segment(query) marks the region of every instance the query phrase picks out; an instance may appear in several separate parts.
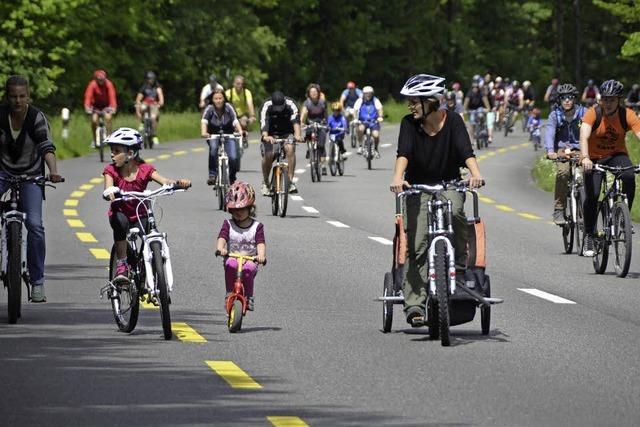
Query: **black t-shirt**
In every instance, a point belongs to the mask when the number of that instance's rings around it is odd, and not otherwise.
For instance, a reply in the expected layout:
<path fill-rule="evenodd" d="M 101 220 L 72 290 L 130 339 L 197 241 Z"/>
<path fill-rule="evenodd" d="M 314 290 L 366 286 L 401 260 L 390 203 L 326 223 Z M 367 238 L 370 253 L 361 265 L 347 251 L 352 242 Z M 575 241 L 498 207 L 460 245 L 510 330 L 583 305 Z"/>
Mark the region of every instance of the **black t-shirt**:
<path fill-rule="evenodd" d="M 434 184 L 444 181 L 460 179 L 459 167 L 465 167 L 465 161 L 471 157 L 475 157 L 469 136 L 462 117 L 458 114 L 447 113 L 443 128 L 434 136 L 427 135 L 423 130 L 419 122 L 414 120 L 412 115 L 405 116 L 401 123 L 398 144 L 397 156 L 407 158 L 408 164 L 404 178 L 411 184 Z"/>
<path fill-rule="evenodd" d="M 535 95 L 532 87 L 530 86 L 525 90 L 523 91 L 524 95 L 524 100 L 531 100 L 531 101 L 535 100 Z"/>
<path fill-rule="evenodd" d="M 483 92 L 480 90 L 474 93 L 474 91 L 472 90 L 468 92 L 467 97 L 469 99 L 468 108 L 470 110 L 475 110 L 479 108 L 483 108 L 484 106 L 483 99 Z"/>
<path fill-rule="evenodd" d="M 627 96 L 626 100 L 632 103 L 636 103 L 640 102 L 640 91 L 637 91 L 631 90 Z"/>

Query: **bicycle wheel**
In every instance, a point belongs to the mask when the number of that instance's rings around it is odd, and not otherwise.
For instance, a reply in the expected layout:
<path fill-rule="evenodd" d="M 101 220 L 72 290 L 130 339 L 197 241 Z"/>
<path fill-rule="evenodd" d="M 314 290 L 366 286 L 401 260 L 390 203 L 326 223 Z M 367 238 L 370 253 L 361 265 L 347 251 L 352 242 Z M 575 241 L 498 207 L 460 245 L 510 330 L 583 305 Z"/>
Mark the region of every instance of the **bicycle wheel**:
<path fill-rule="evenodd" d="M 139 313 L 139 300 L 138 283 L 131 282 L 118 286 L 116 291 L 110 290 L 109 296 L 111 301 L 112 309 L 115 321 L 120 331 L 128 333 L 132 332 L 135 328 L 137 324 Z M 109 281 L 112 281 L 115 275 L 117 260 L 115 249 L 115 245 L 112 245 L 109 268 Z M 127 246 L 127 255 L 130 265 L 134 257 L 130 247 Z"/>
<path fill-rule="evenodd" d="M 331 149 L 329 161 L 329 166 L 330 172 L 332 176 L 336 176 L 337 170 L 337 163 L 335 153 L 337 149 L 336 145 L 337 144 L 333 143 L 331 145 Z"/>
<path fill-rule="evenodd" d="M 98 127 L 97 132 L 98 136 L 96 140 L 99 147 L 99 158 L 101 163 L 104 162 L 104 148 L 105 132 L 106 132 L 104 127 Z"/>
<path fill-rule="evenodd" d="M 491 305 L 487 306 L 480 307 L 481 319 L 481 327 L 482 335 L 489 335 L 490 331 L 491 309 Z M 490 283 L 490 279 L 488 275 L 485 275 L 486 290 L 483 296 L 488 298 L 491 297 Z"/>
<path fill-rule="evenodd" d="M 318 149 L 314 150 L 314 166 L 315 164 L 317 182 L 320 182 L 322 178 L 320 159 Z"/>
<path fill-rule="evenodd" d="M 432 340 L 436 340 L 440 339 L 439 315 L 438 314 L 438 304 L 434 296 L 429 296 L 427 306 L 428 325 L 429 339 Z"/>
<path fill-rule="evenodd" d="M 391 331 L 393 318 L 393 301 L 383 301 L 383 332 L 387 333 Z M 384 277 L 383 294 L 384 297 L 390 297 L 395 295 L 394 288 L 393 280 L 393 276 L 391 272 L 387 272 Z"/>
<path fill-rule="evenodd" d="M 242 324 L 243 316 L 243 312 L 242 303 L 239 299 L 235 299 L 232 306 L 231 310 L 228 314 L 228 319 L 227 323 L 229 332 L 234 333 L 240 331 Z"/>
<path fill-rule="evenodd" d="M 438 315 L 440 338 L 442 346 L 450 346 L 449 315 L 449 281 L 447 257 L 447 248 L 444 240 L 436 241 L 435 252 L 436 291 L 438 304 Z"/>
<path fill-rule="evenodd" d="M 172 340 L 172 331 L 170 311 L 170 298 L 168 292 L 165 271 L 164 261 L 162 255 L 162 243 L 155 241 L 150 244 L 152 255 L 152 264 L 155 286 L 159 294 L 160 310 L 163 332 L 165 340 Z"/>
<path fill-rule="evenodd" d="M 505 121 L 503 129 L 504 136 L 507 137 L 509 133 L 510 123 L 509 125 L 510 120 L 508 114 L 505 118 Z"/>
<path fill-rule="evenodd" d="M 339 154 L 339 159 L 337 163 L 337 169 L 340 176 L 343 176 L 344 174 L 344 158 L 343 160 L 342 155 Z"/>
<path fill-rule="evenodd" d="M 15 324 L 20 316 L 21 310 L 21 291 L 22 279 L 21 275 L 22 253 L 22 223 L 17 222 L 8 222 L 7 229 L 7 248 L 8 252 L 7 257 L 7 273 L 5 279 L 5 283 L 8 293 L 8 320 L 9 324 Z"/>
<path fill-rule="evenodd" d="M 572 215 L 573 209 L 573 202 L 571 198 L 571 194 L 569 194 L 566 201 L 565 216 L 565 224 L 562 228 L 562 232 L 565 254 L 571 254 L 573 250 L 574 242 L 574 228 Z M 568 210 L 569 214 L 567 216 L 566 211 Z"/>
<path fill-rule="evenodd" d="M 289 189 L 290 183 L 287 168 L 282 168 L 281 172 L 280 179 L 279 191 L 277 195 L 278 203 L 278 212 L 280 217 L 285 217 L 287 212 L 288 200 Z"/>
<path fill-rule="evenodd" d="M 609 210 L 607 205 L 607 201 L 606 199 L 599 203 L 597 216 L 596 229 L 594 235 L 594 243 L 595 255 L 593 258 L 593 263 L 596 274 L 604 274 L 607 266 L 609 251 L 609 230 L 608 232 L 609 224 Z"/>
<path fill-rule="evenodd" d="M 230 186 L 229 167 L 227 160 L 223 160 L 221 170 L 221 196 L 219 196 L 222 200 L 221 210 L 227 211 L 226 207 L 225 198 L 227 193 Z"/>
<path fill-rule="evenodd" d="M 632 228 L 629 210 L 627 204 L 623 202 L 618 202 L 614 205 L 613 212 L 613 234 L 612 239 L 614 251 L 614 268 L 617 276 L 621 278 L 625 278 L 629 270 L 632 254 Z"/>
<path fill-rule="evenodd" d="M 308 148 L 310 165 L 310 170 L 312 182 L 314 182 L 318 181 L 317 171 L 316 166 L 315 150 L 313 148 L 310 144 L 308 144 Z"/>
<path fill-rule="evenodd" d="M 366 140 L 365 144 L 366 150 L 366 155 L 368 171 L 372 169 L 372 159 L 373 155 L 372 150 L 372 145 L 371 136 L 369 135 Z"/>
<path fill-rule="evenodd" d="M 576 251 L 579 256 L 582 256 L 583 246 L 582 247 L 584 236 L 584 224 L 583 207 L 581 197 L 579 189 L 576 193 L 576 217 L 574 225 L 575 229 L 575 241 Z"/>
<path fill-rule="evenodd" d="M 279 212 L 279 200 L 277 192 L 277 182 L 278 176 L 282 175 L 282 170 L 279 166 L 275 166 L 272 171 L 270 186 L 272 213 L 273 216 L 277 216 Z"/>
<path fill-rule="evenodd" d="M 152 149 L 154 144 L 153 145 L 152 134 L 152 130 L 153 130 L 151 121 L 150 117 L 145 120 L 145 131 L 147 147 L 146 148 Z"/>
<path fill-rule="evenodd" d="M 356 129 L 354 125 L 353 127 L 352 125 L 350 135 L 351 147 L 354 148 L 356 147 L 357 141 Z"/>

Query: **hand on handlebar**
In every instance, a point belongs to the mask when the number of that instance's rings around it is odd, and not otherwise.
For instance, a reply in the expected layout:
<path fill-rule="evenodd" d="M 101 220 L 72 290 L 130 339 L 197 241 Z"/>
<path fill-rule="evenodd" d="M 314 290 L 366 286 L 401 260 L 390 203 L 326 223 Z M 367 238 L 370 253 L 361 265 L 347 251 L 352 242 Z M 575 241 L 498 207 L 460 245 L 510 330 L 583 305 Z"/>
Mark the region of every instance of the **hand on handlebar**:
<path fill-rule="evenodd" d="M 593 168 L 593 162 L 588 158 L 586 157 L 582 159 L 581 164 L 583 167 L 585 173 L 590 173 Z"/>
<path fill-rule="evenodd" d="M 55 183 L 60 183 L 65 181 L 63 177 L 61 175 L 57 174 L 49 174 L 48 179 L 50 182 Z"/>
<path fill-rule="evenodd" d="M 547 158 L 550 160 L 556 160 L 558 158 L 558 154 L 555 152 L 551 152 L 547 153 Z"/>
<path fill-rule="evenodd" d="M 116 193 L 117 195 L 120 191 L 119 187 L 113 186 L 106 188 L 103 192 L 103 199 L 107 200 L 108 201 L 113 201 L 116 197 Z"/>
<path fill-rule="evenodd" d="M 177 180 L 174 184 L 175 186 L 185 190 L 191 187 L 191 181 L 187 179 L 179 179 L 181 180 Z"/>
<path fill-rule="evenodd" d="M 469 187 L 472 189 L 478 188 L 482 187 L 485 183 L 484 179 L 481 175 L 477 175 L 475 176 L 471 176 L 469 179 Z"/>
<path fill-rule="evenodd" d="M 227 256 L 228 252 L 229 251 L 225 248 L 220 249 L 216 250 L 215 255 L 216 257 L 220 256 L 224 257 Z"/>
<path fill-rule="evenodd" d="M 89 115 L 93 114 L 94 110 L 93 109 L 89 107 L 85 107 L 85 113 Z"/>
<path fill-rule="evenodd" d="M 405 188 L 410 187 L 410 185 L 407 181 L 400 179 L 394 179 L 391 184 L 389 189 L 393 192 L 397 194 L 403 191 L 404 191 Z"/>

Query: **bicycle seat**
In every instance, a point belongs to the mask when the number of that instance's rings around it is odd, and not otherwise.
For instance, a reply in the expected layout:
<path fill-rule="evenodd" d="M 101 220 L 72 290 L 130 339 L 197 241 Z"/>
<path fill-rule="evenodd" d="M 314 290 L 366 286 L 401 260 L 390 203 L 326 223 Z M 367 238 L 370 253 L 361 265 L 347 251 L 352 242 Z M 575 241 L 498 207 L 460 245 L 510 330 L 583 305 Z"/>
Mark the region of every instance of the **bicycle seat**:
<path fill-rule="evenodd" d="M 132 235 L 140 233 L 140 229 L 137 227 L 131 227 L 129 230 L 129 234 Z"/>

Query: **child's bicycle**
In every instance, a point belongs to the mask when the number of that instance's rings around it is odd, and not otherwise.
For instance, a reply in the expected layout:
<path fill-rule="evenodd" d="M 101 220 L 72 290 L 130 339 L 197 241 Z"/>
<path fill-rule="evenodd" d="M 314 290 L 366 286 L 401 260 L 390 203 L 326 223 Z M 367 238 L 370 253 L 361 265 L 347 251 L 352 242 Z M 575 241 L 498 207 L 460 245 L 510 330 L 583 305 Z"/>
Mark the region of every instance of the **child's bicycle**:
<path fill-rule="evenodd" d="M 233 291 L 225 297 L 225 307 L 227 315 L 227 325 L 230 333 L 234 333 L 241 330 L 242 322 L 243 317 L 246 315 L 248 304 L 242 279 L 243 266 L 246 261 L 250 261 L 257 262 L 255 256 L 250 256 L 237 253 L 228 253 L 225 257 L 225 259 L 229 257 L 237 259 L 238 263 L 235 282 Z M 215 256 L 221 256 L 220 252 L 216 251 Z"/>
<path fill-rule="evenodd" d="M 174 185 L 165 185 L 155 190 L 148 190 L 141 192 L 132 192 L 120 191 L 116 200 L 135 200 L 139 202 L 136 208 L 138 227 L 131 227 L 127 235 L 127 262 L 131 268 L 130 279 L 127 283 L 115 283 L 113 279 L 115 275 L 116 265 L 115 244 L 111 252 L 109 272 L 109 281 L 100 291 L 100 299 L 106 293 L 110 300 L 115 321 L 120 331 L 128 333 L 132 332 L 136 327 L 138 318 L 140 301 L 146 301 L 160 307 L 160 311 L 164 336 L 169 341 L 172 337 L 172 330 L 169 307 L 171 300 L 170 296 L 173 286 L 173 276 L 169 249 L 166 233 L 158 231 L 153 209 L 157 197 L 169 195 L 186 190 Z M 145 209 L 147 214 L 145 222 L 140 214 L 140 209 Z"/>
<path fill-rule="evenodd" d="M 424 284 L 428 296 L 425 322 L 420 326 L 428 326 L 430 339 L 440 339 L 443 346 L 450 345 L 450 326 L 471 322 L 474 318 L 477 306 L 481 312 L 481 329 L 483 335 L 489 335 L 490 328 L 491 305 L 504 302 L 500 298 L 491 298 L 490 279 L 486 272 L 484 225 L 478 214 L 478 197 L 476 191 L 469 188 L 466 182 L 446 182 L 436 185 L 415 185 L 396 196 L 396 233 L 393 246 L 393 260 L 392 271 L 384 275 L 383 296 L 377 299 L 383 302 L 383 332 L 390 332 L 393 318 L 393 304 L 403 304 L 402 283 L 406 252 L 407 239 L 404 231 L 402 199 L 409 195 L 430 194 L 434 197 L 427 202 L 429 222 L 428 228 L 429 240 L 428 258 L 429 280 Z M 469 236 L 468 240 L 469 256 L 463 281 L 456 281 L 455 254 L 453 246 L 452 203 L 442 194 L 446 190 L 453 190 L 470 193 L 473 198 L 473 217 L 468 219 Z"/>
<path fill-rule="evenodd" d="M 539 125 L 535 126 L 531 125 L 530 127 L 529 125 L 530 140 L 533 143 L 534 151 L 537 151 L 542 148 L 541 137 L 541 130 Z"/>

